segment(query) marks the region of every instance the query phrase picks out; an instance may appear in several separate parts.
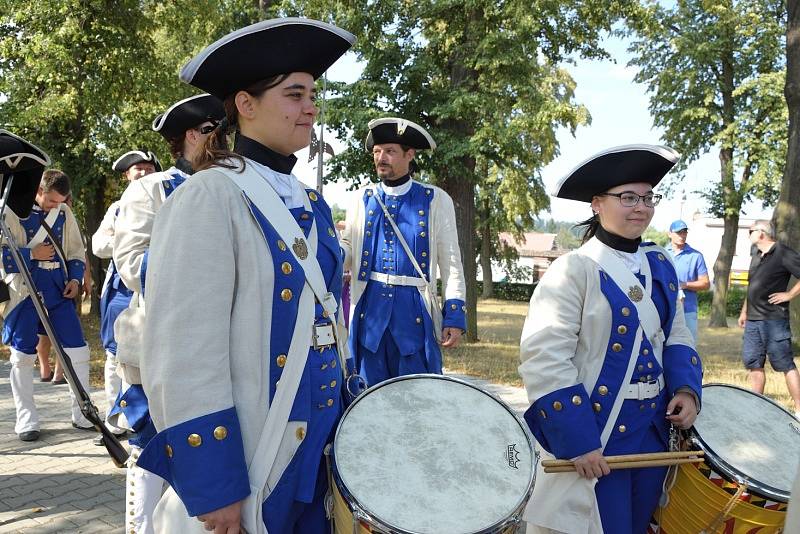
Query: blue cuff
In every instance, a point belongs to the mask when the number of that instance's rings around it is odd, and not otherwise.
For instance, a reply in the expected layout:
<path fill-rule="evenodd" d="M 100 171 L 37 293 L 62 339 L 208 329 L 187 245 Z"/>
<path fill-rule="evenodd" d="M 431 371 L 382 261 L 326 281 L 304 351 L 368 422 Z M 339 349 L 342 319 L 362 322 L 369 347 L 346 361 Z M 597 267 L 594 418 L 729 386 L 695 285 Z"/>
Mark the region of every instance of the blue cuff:
<path fill-rule="evenodd" d="M 142 385 L 132 385 L 125 390 L 120 392 L 113 407 L 109 413 L 109 415 L 123 414 L 131 428 L 136 432 L 140 432 L 145 425 L 150 421 L 148 401 L 144 392 Z"/>
<path fill-rule="evenodd" d="M 679 388 L 688 387 L 696 394 L 698 401 L 701 401 L 703 371 L 702 362 L 696 351 L 687 345 L 668 345 L 664 349 L 662 358 L 664 370 L 665 383 L 671 398 Z"/>
<path fill-rule="evenodd" d="M 3 266 L 6 273 L 20 273 L 19 268 L 12 255 L 8 246 L 2 246 L 2 256 Z M 31 255 L 31 249 L 22 247 L 18 249 L 20 254 L 30 271 L 32 266 Z"/>
<path fill-rule="evenodd" d="M 458 299 L 450 299 L 445 301 L 443 309 L 443 327 L 459 328 L 465 331 L 466 329 L 466 310 L 465 301 Z"/>
<path fill-rule="evenodd" d="M 147 267 L 149 252 L 149 247 L 144 253 L 140 270 L 140 279 L 141 291 L 140 293 L 143 298 L 145 294 L 145 283 Z"/>
<path fill-rule="evenodd" d="M 571 459 L 601 447 L 600 434 L 588 394 L 582 384 L 572 386 L 554 391 L 538 399 L 524 414 L 525 420 L 539 443 L 556 458 Z"/>
<path fill-rule="evenodd" d="M 196 418 L 163 430 L 154 437 L 140 455 L 137 464 L 167 481 L 175 490 L 191 516 L 198 516 L 224 507 L 246 498 L 251 493 L 240 428 L 235 408 L 231 408 Z"/>
<path fill-rule="evenodd" d="M 83 282 L 85 270 L 85 263 L 80 260 L 68 260 L 67 263 L 67 271 L 69 280 L 77 280 L 81 285 Z"/>

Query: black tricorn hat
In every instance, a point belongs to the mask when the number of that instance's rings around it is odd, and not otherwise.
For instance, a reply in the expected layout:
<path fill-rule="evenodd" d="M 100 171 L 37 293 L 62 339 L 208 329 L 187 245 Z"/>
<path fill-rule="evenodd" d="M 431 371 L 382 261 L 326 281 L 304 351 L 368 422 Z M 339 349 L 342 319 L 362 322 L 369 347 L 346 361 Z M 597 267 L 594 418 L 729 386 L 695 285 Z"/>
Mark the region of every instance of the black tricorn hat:
<path fill-rule="evenodd" d="M 2 188 L 0 194 L 4 193 L 8 181 L 13 175 L 13 181 L 7 204 L 19 218 L 26 218 L 30 213 L 40 184 L 43 171 L 51 162 L 49 156 L 43 151 L 28 141 L 5 130 L 0 129 L 0 175 L 2 175 Z"/>
<path fill-rule="evenodd" d="M 155 118 L 152 124 L 152 129 L 168 139 L 182 138 L 186 131 L 208 121 L 216 123 L 222 120 L 225 116 L 223 104 L 218 98 L 209 94 L 201 94 L 184 99 L 170 106 L 166 111 Z"/>
<path fill-rule="evenodd" d="M 117 172 L 124 172 L 134 165 L 140 163 L 152 163 L 154 166 L 157 172 L 163 171 L 161 165 L 155 154 L 153 152 L 146 150 L 134 150 L 125 153 L 114 162 L 111 169 Z"/>
<path fill-rule="evenodd" d="M 306 18 L 278 18 L 264 21 L 242 28 L 227 35 L 207 47 L 185 65 L 180 72 L 180 79 L 222 99 L 259 81 L 277 75 L 304 71 L 317 79 L 340 57 L 351 47 L 356 39 L 352 34 L 333 25 Z"/>
<path fill-rule="evenodd" d="M 431 149 L 432 150 L 436 148 L 436 143 L 427 131 L 419 125 L 411 121 L 399 118 L 391 118 L 374 119 L 368 123 L 369 131 L 364 145 L 369 152 L 375 144 L 382 144 L 395 143 L 419 150 Z"/>
<path fill-rule="evenodd" d="M 559 198 L 590 202 L 594 196 L 620 185 L 632 183 L 650 183 L 654 188 L 674 166 L 680 158 L 680 154 L 672 148 L 659 145 L 636 144 L 620 146 L 607 149 L 585 160 L 559 181 L 555 188 L 553 195 Z"/>

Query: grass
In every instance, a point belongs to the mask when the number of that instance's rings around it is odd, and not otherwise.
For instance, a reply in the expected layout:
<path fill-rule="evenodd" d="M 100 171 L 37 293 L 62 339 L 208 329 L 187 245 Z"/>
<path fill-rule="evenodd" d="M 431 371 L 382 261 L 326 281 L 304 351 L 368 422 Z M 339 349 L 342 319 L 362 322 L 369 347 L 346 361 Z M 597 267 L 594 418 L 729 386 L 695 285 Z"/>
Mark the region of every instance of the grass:
<path fill-rule="evenodd" d="M 464 344 L 452 350 L 444 350 L 445 367 L 456 372 L 476 376 L 495 382 L 518 386 L 522 385 L 517 370 L 519 363 L 519 339 L 527 311 L 527 303 L 504 301 L 490 299 L 478 301 L 478 332 L 479 342 L 472 344 Z M 741 363 L 742 330 L 736 326 L 736 319 L 729 319 L 730 328 L 707 328 L 707 320 L 700 319 L 698 351 L 704 363 L 704 383 L 726 383 L 748 388 L 747 375 Z M 792 411 L 793 406 L 787 391 L 782 373 L 776 373 L 767 365 L 767 382 L 764 393 Z"/>
<path fill-rule="evenodd" d="M 478 302 L 478 326 L 479 342 L 444 350 L 444 364 L 449 370 L 486 379 L 491 382 L 522 386 L 517 370 L 519 363 L 519 339 L 527 311 L 528 303 L 487 299 Z M 698 351 L 703 360 L 705 370 L 704 383 L 718 382 L 738 385 L 747 388 L 747 375 L 740 361 L 742 330 L 735 326 L 735 319 L 729 319 L 730 328 L 707 328 L 707 319 L 700 318 Z M 103 387 L 103 366 L 105 358 L 99 338 L 99 320 L 88 311 L 88 304 L 84 303 L 81 320 L 91 351 L 91 363 L 90 376 L 92 387 Z M 793 411 L 792 405 L 782 374 L 774 372 L 767 365 L 767 380 L 765 394 Z M 0 358 L 8 359 L 8 349 L 3 346 L 0 350 Z"/>

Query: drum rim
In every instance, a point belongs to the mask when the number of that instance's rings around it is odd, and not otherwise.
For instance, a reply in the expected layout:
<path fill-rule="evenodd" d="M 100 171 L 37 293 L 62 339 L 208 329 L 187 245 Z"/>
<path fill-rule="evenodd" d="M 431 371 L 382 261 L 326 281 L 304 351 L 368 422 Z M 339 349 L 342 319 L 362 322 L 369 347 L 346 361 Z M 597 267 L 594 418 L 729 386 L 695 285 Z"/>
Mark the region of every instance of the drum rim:
<path fill-rule="evenodd" d="M 746 484 L 749 492 L 768 499 L 784 503 L 788 503 L 791 492 L 777 488 L 746 475 L 721 458 L 700 435 L 696 428 L 692 426 L 689 431 L 692 442 L 705 452 L 705 460 L 723 476 L 739 484 Z M 739 390 L 757 396 L 773 405 L 791 417 L 795 417 L 788 410 L 770 398 L 756 392 L 736 385 L 715 382 L 703 384 L 702 388 L 719 386 Z"/>
<path fill-rule="evenodd" d="M 508 524 L 515 515 L 520 515 L 532 493 L 535 484 L 536 472 L 539 456 L 535 448 L 532 433 L 522 419 L 499 397 L 465 380 L 439 374 L 419 373 L 391 378 L 373 385 L 356 397 L 341 416 L 334 435 L 332 451 L 332 470 L 334 481 L 343 497 L 347 495 L 350 499 L 345 499 L 353 514 L 357 513 L 363 517 L 359 519 L 366 519 L 375 523 L 378 528 L 389 529 L 385 531 L 400 534 L 421 534 L 418 532 L 405 530 L 390 524 L 365 507 L 352 493 L 345 485 L 339 473 L 336 460 L 336 445 L 344 421 L 349 412 L 369 393 L 393 383 L 406 380 L 423 378 L 449 381 L 465 385 L 485 395 L 498 402 L 515 420 L 522 430 L 531 450 L 532 462 L 532 467 L 525 493 L 516 504 L 510 515 L 484 529 L 462 534 L 480 534 L 498 532 L 498 528 Z"/>

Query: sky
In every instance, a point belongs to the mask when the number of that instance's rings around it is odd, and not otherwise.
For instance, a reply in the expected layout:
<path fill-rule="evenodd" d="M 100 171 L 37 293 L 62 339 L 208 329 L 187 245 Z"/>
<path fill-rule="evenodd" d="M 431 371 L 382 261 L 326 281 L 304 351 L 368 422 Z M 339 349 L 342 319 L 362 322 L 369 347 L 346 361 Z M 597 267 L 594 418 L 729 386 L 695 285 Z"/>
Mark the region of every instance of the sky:
<path fill-rule="evenodd" d="M 662 144 L 660 129 L 655 129 L 648 108 L 648 100 L 645 86 L 634 82 L 636 68 L 627 66 L 630 56 L 627 51 L 627 43 L 620 38 L 610 37 L 604 40 L 604 46 L 614 60 L 577 60 L 575 64 L 564 65 L 576 81 L 575 101 L 587 106 L 592 118 L 591 124 L 577 129 L 574 137 L 566 128 L 558 131 L 560 155 L 541 171 L 547 192 L 552 191 L 557 181 L 578 164 L 593 154 L 613 146 L 629 144 Z M 704 155 L 690 165 L 681 184 L 675 186 L 671 197 L 666 197 L 657 208 L 651 225 L 659 230 L 666 230 L 672 221 L 679 218 L 690 219 L 695 212 L 706 213 L 705 201 L 695 192 L 719 177 L 719 164 L 717 154 L 713 152 Z M 539 218 L 573 222 L 591 215 L 588 204 L 551 197 L 550 212 L 540 212 Z M 361 68 L 350 52 L 328 71 L 329 79 L 351 82 L 358 78 Z M 326 184 L 323 193 L 328 202 L 346 209 L 352 195 L 345 184 Z M 307 149 L 297 154 L 299 160 L 294 170 L 299 179 L 311 186 L 316 184 L 316 162 L 307 163 L 308 153 Z M 771 213 L 761 209 L 760 205 L 752 204 L 744 207 L 748 217 L 770 217 Z M 331 134 L 327 131 L 325 141 L 331 142 L 337 154 L 344 146 L 330 138 Z"/>

